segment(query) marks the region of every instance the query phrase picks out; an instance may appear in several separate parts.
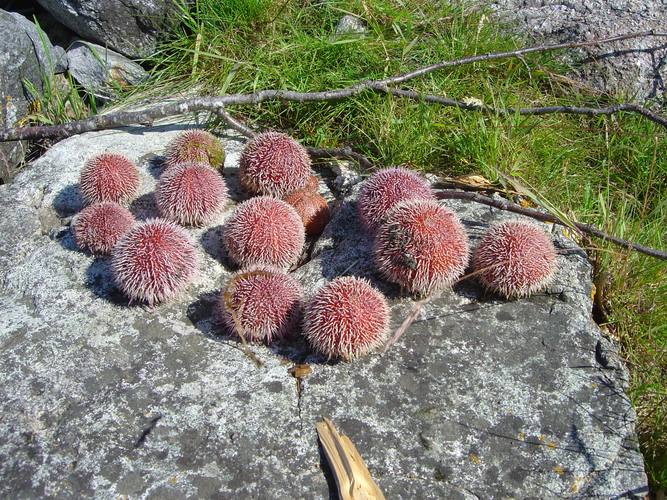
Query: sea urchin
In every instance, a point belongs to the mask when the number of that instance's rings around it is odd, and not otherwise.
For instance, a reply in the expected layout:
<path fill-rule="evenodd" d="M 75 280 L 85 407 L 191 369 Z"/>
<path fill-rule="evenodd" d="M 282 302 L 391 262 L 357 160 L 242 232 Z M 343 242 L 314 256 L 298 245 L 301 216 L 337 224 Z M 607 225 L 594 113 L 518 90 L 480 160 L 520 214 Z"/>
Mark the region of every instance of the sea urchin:
<path fill-rule="evenodd" d="M 209 222 L 214 216 L 220 212 L 227 200 L 227 188 L 223 179 L 218 173 L 209 166 L 199 163 L 183 163 L 175 166 L 164 172 L 160 178 L 156 191 L 156 198 L 158 207 L 162 215 L 168 219 L 184 225 L 201 226 Z"/>
<path fill-rule="evenodd" d="M 310 236 L 319 236 L 327 225 L 330 219 L 330 211 L 326 200 L 316 191 L 312 191 L 307 188 L 303 188 L 293 192 L 286 196 L 284 200 L 293 207 L 301 218 L 307 235 Z"/>
<path fill-rule="evenodd" d="M 415 199 L 430 200 L 435 199 L 431 189 L 424 179 L 414 172 L 402 167 L 382 169 L 376 172 L 363 183 L 357 201 L 357 210 L 363 226 L 370 231 L 375 231 L 391 209 L 398 203 L 402 201 Z"/>
<path fill-rule="evenodd" d="M 302 293 L 298 282 L 292 277 L 278 270 L 267 267 L 252 267 L 233 274 L 220 296 L 219 305 L 221 315 L 227 328 L 246 341 L 270 343 L 274 340 L 287 336 L 300 319 Z"/>
<path fill-rule="evenodd" d="M 109 201 L 125 205 L 136 196 L 139 186 L 139 174 L 136 165 L 123 155 L 112 153 L 102 153 L 90 159 L 85 163 L 80 178 L 80 189 L 85 201 L 89 204 Z"/>
<path fill-rule="evenodd" d="M 236 263 L 244 267 L 252 265 L 265 265 L 274 266 L 282 270 L 286 270 L 298 261 L 301 254 L 305 239 L 304 227 L 301 219 L 292 206 L 281 200 L 275 198 L 263 196 L 250 199 L 240 204 L 226 223 L 224 229 L 223 240 L 229 256 Z"/>
<path fill-rule="evenodd" d="M 151 219 L 136 225 L 119 240 L 112 253 L 111 267 L 114 281 L 123 293 L 133 301 L 142 301 L 151 305 L 171 299 L 185 289 L 194 276 L 197 266 L 196 250 L 186 231 L 172 222 L 161 219 Z"/>
<path fill-rule="evenodd" d="M 224 163 L 224 149 L 219 139 L 212 134 L 206 131 L 197 129 L 192 129 L 182 133 L 175 138 L 167 145 L 165 165 L 168 169 L 176 165 L 183 163 L 202 163 L 208 165 L 213 168 L 221 170 Z"/>
<path fill-rule="evenodd" d="M 109 254 L 120 238 L 131 228 L 135 221 L 133 215 L 125 208 L 113 202 L 104 202 L 91 205 L 85 208 L 73 218 L 72 227 L 77 246 L 94 254 Z"/>
<path fill-rule="evenodd" d="M 550 237 L 536 224 L 519 221 L 492 224 L 480 242 L 473 255 L 473 268 L 478 273 L 478 278 L 485 287 L 508 298 L 523 297 L 542 290 L 547 286 L 553 275 L 556 267 L 556 252 Z"/>
<path fill-rule="evenodd" d="M 251 193 L 281 197 L 295 190 L 305 187 L 311 174 L 310 159 L 305 148 L 287 134 L 269 131 L 258 135 L 247 143 L 240 158 L 239 175 L 242 186 Z"/>
<path fill-rule="evenodd" d="M 385 278 L 416 294 L 427 295 L 441 290 L 449 286 L 464 273 L 468 261 L 469 251 L 467 236 L 461 223 L 454 213 L 440 206 L 436 201 L 426 200 L 412 200 L 399 203 L 388 214 L 385 221 L 378 229 L 374 245 L 374 257 L 376 265 Z"/>
<path fill-rule="evenodd" d="M 338 277 L 320 289 L 306 307 L 304 318 L 304 335 L 315 350 L 331 358 L 340 358 L 347 361 L 365 354 L 381 345 L 385 340 L 388 332 L 389 318 L 389 308 L 383 295 L 371 286 L 368 281 L 355 277 Z"/>

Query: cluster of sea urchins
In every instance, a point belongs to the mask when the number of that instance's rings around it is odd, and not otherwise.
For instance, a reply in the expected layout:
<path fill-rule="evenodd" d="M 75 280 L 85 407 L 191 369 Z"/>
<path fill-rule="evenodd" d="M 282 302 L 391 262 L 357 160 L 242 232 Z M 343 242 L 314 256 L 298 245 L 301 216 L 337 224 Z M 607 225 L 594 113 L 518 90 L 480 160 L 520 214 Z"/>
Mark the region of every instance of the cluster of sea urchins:
<path fill-rule="evenodd" d="M 313 175 L 307 150 L 289 136 L 269 131 L 249 140 L 241 156 L 239 175 L 241 184 L 253 197 L 239 204 L 226 222 L 222 242 L 231 261 L 240 267 L 220 293 L 218 310 L 226 328 L 246 341 L 269 343 L 286 337 L 302 322 L 304 335 L 316 351 L 330 358 L 349 360 L 367 353 L 386 341 L 390 310 L 383 295 L 365 280 L 357 277 L 338 277 L 324 286 L 305 305 L 300 284 L 287 273 L 300 260 L 306 236 L 318 236 L 331 218 L 328 205 L 318 191 L 318 179 Z M 139 192 L 138 168 L 123 155 L 105 153 L 88 161 L 82 170 L 80 188 L 88 206 L 74 219 L 73 230 L 78 246 L 95 254 L 111 254 L 111 268 L 116 285 L 133 301 L 156 304 L 173 298 L 188 286 L 197 269 L 197 251 L 187 232 L 179 226 L 205 226 L 214 220 L 228 202 L 228 191 L 221 173 L 225 153 L 219 140 L 205 131 L 187 131 L 168 144 L 166 166 L 158 181 L 155 196 L 161 218 L 138 223 L 126 206 Z M 377 171 L 361 187 L 357 204 L 360 223 L 373 237 L 373 258 L 379 272 L 387 280 L 416 295 L 432 295 L 452 286 L 466 272 L 470 251 L 464 227 L 453 212 L 439 205 L 428 183 L 416 173 L 401 167 Z M 473 253 L 473 269 L 485 288 L 510 298 L 524 296 L 543 289 L 554 274 L 556 253 L 550 238 L 536 225 L 520 222 L 508 222 L 492 226 Z"/>

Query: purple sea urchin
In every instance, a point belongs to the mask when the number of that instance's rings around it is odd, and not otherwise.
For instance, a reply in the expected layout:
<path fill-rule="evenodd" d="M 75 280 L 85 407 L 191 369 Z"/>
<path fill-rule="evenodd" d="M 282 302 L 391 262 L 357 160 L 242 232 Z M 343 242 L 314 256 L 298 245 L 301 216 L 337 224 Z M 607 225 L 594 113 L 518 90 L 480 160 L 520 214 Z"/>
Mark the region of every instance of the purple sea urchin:
<path fill-rule="evenodd" d="M 133 301 L 142 301 L 151 305 L 173 298 L 185 289 L 194 276 L 197 266 L 197 257 L 194 245 L 186 231 L 173 223 L 162 219 L 152 219 L 136 225 L 119 240 L 112 253 L 111 267 L 114 280 L 121 291 Z"/>
<path fill-rule="evenodd" d="M 83 167 L 80 178 L 80 189 L 85 201 L 89 204 L 103 202 L 114 202 L 125 205 L 135 197 L 139 187 L 139 174 L 136 165 L 123 155 L 112 153 L 103 153 L 88 160 Z"/>
<path fill-rule="evenodd" d="M 417 294 L 430 294 L 451 286 L 456 279 L 463 275 L 468 261 L 469 251 L 467 236 L 462 225 L 454 213 L 440 206 L 436 201 L 426 200 L 411 200 L 398 203 L 388 214 L 384 222 L 377 231 L 374 247 L 374 257 L 376 265 L 385 278 Z"/>
<path fill-rule="evenodd" d="M 223 147 L 219 139 L 207 131 L 196 129 L 183 132 L 167 144 L 165 167 L 169 168 L 182 163 L 200 163 L 208 165 L 217 170 L 222 170 L 225 156 Z"/>
<path fill-rule="evenodd" d="M 301 219 L 292 206 L 281 200 L 264 196 L 249 199 L 239 205 L 225 225 L 223 237 L 224 244 L 231 259 L 241 266 L 260 265 L 274 266 L 282 270 L 286 270 L 297 262 L 301 254 L 305 239 L 304 227 Z"/>
<path fill-rule="evenodd" d="M 77 246 L 94 254 L 109 254 L 120 238 L 131 228 L 135 221 L 133 215 L 125 208 L 113 202 L 103 202 L 91 205 L 83 209 L 80 213 L 76 215 L 72 223 L 73 232 Z"/>
<path fill-rule="evenodd" d="M 398 203 L 402 201 L 418 199 L 425 200 L 431 200 L 435 199 L 433 192 L 425 180 L 416 173 L 405 168 L 398 167 L 380 170 L 375 173 L 363 183 L 358 197 L 357 204 L 358 213 L 363 226 L 370 231 L 375 231 L 391 209 Z"/>
<path fill-rule="evenodd" d="M 533 223 L 517 221 L 492 224 L 473 254 L 473 266 L 481 283 L 488 289 L 509 298 L 523 297 L 542 290 L 547 286 L 553 275 L 556 267 L 556 252 L 551 239 L 540 227 Z"/>
<path fill-rule="evenodd" d="M 330 358 L 339 358 L 347 360 L 363 355 L 376 348 L 384 342 L 388 333 L 389 317 L 389 308 L 383 295 L 371 286 L 368 281 L 355 277 L 339 277 L 330 282 L 318 291 L 306 308 L 304 319 L 304 334 L 314 349 Z"/>
<path fill-rule="evenodd" d="M 257 136 L 248 142 L 241 156 L 239 172 L 241 185 L 251 193 L 281 197 L 293 191 L 305 187 L 311 174 L 310 159 L 305 148 L 292 138 L 285 134 L 276 132 L 265 132 Z"/>
<path fill-rule="evenodd" d="M 164 172 L 160 178 L 156 191 L 156 198 L 158 207 L 162 215 L 166 218 L 184 225 L 202 226 L 208 223 L 224 206 L 227 200 L 227 188 L 223 179 L 217 172 L 207 165 L 195 163 L 183 163 L 175 166 Z"/>
<path fill-rule="evenodd" d="M 239 271 L 232 276 L 220 296 L 219 303 L 221 314 L 227 328 L 232 332 L 248 341 L 269 343 L 287 336 L 300 320 L 302 294 L 300 286 L 295 279 L 279 270 L 260 266 Z"/>

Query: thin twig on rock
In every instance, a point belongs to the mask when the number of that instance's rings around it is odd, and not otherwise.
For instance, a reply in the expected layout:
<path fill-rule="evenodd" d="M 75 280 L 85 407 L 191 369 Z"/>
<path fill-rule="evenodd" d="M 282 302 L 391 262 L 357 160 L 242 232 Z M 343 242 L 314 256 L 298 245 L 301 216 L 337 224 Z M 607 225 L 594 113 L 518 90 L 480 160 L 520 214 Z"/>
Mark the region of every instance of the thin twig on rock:
<path fill-rule="evenodd" d="M 363 170 L 369 170 L 373 168 L 373 165 L 367 157 L 354 151 L 350 147 L 332 148 L 324 148 L 306 147 L 309 154 L 313 159 L 326 158 L 331 158 L 344 159 L 356 161 Z M 242 134 L 246 137 L 251 138 L 255 137 L 257 133 L 249 127 L 234 118 L 223 108 L 219 108 L 215 112 L 223 121 L 226 125 Z"/>
<path fill-rule="evenodd" d="M 49 138 L 64 138 L 86 132 L 110 129 L 136 124 L 152 123 L 156 120 L 172 116 L 208 111 L 219 114 L 221 108 L 230 105 L 240 105 L 257 104 L 272 100 L 299 102 L 314 102 L 333 101 L 351 97 L 367 90 L 386 92 L 387 86 L 402 83 L 442 68 L 512 57 L 518 57 L 530 53 L 541 52 L 603 44 L 616 41 L 647 37 L 664 37 L 667 33 L 647 31 L 587 41 L 535 46 L 512 51 L 491 53 L 473 56 L 442 62 L 388 78 L 377 80 L 366 80 L 345 88 L 314 92 L 299 92 L 284 90 L 268 89 L 249 94 L 232 94 L 214 97 L 204 97 L 166 103 L 135 111 L 122 111 L 101 115 L 60 125 L 7 128 L 0 129 L 0 142 Z M 654 121 L 653 113 L 638 106 L 633 106 L 633 110 Z"/>
<path fill-rule="evenodd" d="M 521 207 L 521 206 L 500 198 L 491 198 L 474 192 L 454 191 L 438 191 L 436 196 L 440 199 L 455 199 L 466 200 L 486 205 L 502 210 L 524 215 L 543 222 L 548 222 L 569 227 L 573 226 L 582 232 L 612 243 L 618 246 L 663 260 L 667 260 L 667 253 L 663 251 L 628 241 L 624 239 L 609 235 L 592 225 L 580 223 L 568 223 L 550 214 L 534 209 Z"/>

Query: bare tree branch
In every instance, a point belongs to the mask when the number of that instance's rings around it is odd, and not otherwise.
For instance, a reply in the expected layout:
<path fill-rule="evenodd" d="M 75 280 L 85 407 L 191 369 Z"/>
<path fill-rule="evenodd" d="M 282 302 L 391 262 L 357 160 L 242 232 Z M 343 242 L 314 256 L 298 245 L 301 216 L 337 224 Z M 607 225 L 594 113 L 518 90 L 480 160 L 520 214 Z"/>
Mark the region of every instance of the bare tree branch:
<path fill-rule="evenodd" d="M 589 116 L 610 115 L 622 112 L 627 112 L 639 114 L 651 121 L 667 128 L 667 117 L 661 115 L 639 105 L 628 103 L 617 104 L 599 108 L 562 105 L 539 107 L 517 108 L 496 108 L 476 103 L 461 101 L 441 96 L 418 93 L 414 91 L 377 86 L 373 88 L 396 96 L 463 109 L 501 115 L 540 115 L 557 113 L 585 115 Z"/>
<path fill-rule="evenodd" d="M 441 62 L 393 77 L 376 82 L 382 85 L 396 84 L 401 83 L 443 68 L 484 61 L 513 57 L 520 57 L 526 54 L 538 52 L 544 52 L 567 49 L 606 44 L 618 41 L 640 38 L 653 37 L 666 37 L 667 33 L 657 32 L 654 30 L 639 32 L 616 35 L 610 37 L 585 41 L 560 43 L 558 44 L 548 44 L 525 48 L 512 51 L 490 53 L 466 57 L 454 60 Z"/>
<path fill-rule="evenodd" d="M 587 41 L 548 45 L 541 45 L 512 51 L 491 53 L 445 61 L 392 77 L 379 80 L 366 80 L 348 87 L 317 92 L 300 92 L 270 89 L 248 94 L 232 94 L 214 97 L 201 97 L 163 104 L 136 111 L 122 111 L 95 116 L 87 119 L 67 123 L 62 125 L 9 128 L 0 129 L 0 142 L 49 138 L 63 138 L 91 131 L 111 129 L 134 124 L 149 124 L 156 120 L 171 116 L 208 111 L 218 114 L 220 108 L 229 105 L 239 105 L 258 104 L 266 101 L 275 100 L 298 102 L 311 102 L 332 101 L 347 98 L 368 90 L 379 92 L 387 92 L 387 86 L 402 83 L 442 68 L 511 57 L 518 57 L 530 53 L 588 46 L 644 37 L 664 37 L 667 33 L 647 31 Z M 632 111 L 637 112 L 658 123 L 664 123 L 654 119 L 653 113 L 640 107 L 633 106 Z"/>
<path fill-rule="evenodd" d="M 553 223 L 564 226 L 571 227 L 571 225 L 552 215 L 535 209 L 521 207 L 521 206 L 500 198 L 491 198 L 474 192 L 452 191 L 438 191 L 436 196 L 440 199 L 454 199 L 467 200 L 493 207 L 502 210 L 524 215 L 540 221 Z M 573 223 L 574 227 L 584 233 L 612 243 L 618 246 L 663 260 L 667 260 L 667 253 L 663 251 L 655 249 L 635 243 L 613 236 L 609 235 L 602 231 L 591 225 L 579 223 Z"/>

